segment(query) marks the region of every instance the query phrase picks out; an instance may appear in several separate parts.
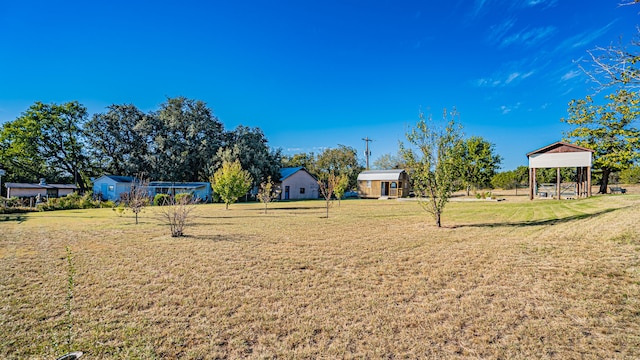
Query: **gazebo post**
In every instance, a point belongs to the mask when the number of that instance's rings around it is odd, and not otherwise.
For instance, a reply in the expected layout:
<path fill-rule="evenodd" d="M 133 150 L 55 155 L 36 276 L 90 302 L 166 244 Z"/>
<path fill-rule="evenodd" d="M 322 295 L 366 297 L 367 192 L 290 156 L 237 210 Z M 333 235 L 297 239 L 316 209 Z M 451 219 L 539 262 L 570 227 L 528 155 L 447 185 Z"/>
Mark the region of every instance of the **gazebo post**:
<path fill-rule="evenodd" d="M 587 196 L 590 197 L 592 196 L 591 186 L 591 168 L 589 165 L 587 168 Z"/>
<path fill-rule="evenodd" d="M 583 182 L 582 171 L 582 167 L 577 167 L 576 170 L 576 187 L 577 197 L 580 198 L 582 197 Z"/>
<path fill-rule="evenodd" d="M 557 199 L 560 200 L 561 200 L 561 176 L 560 167 L 558 167 L 557 170 L 557 178 L 556 187 Z"/>
<path fill-rule="evenodd" d="M 529 199 L 532 200 L 533 200 L 534 196 L 535 178 L 536 174 L 535 169 L 530 167 L 529 170 Z"/>

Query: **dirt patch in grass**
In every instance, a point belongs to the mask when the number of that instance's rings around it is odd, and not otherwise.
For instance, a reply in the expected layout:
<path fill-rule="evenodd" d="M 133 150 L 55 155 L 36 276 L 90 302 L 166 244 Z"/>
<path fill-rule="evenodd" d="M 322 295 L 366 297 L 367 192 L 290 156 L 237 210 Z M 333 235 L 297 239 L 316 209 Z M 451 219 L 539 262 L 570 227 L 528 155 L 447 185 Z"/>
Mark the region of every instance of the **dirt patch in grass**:
<path fill-rule="evenodd" d="M 640 357 L 640 196 L 630 195 L 567 201 L 521 201 L 450 203 L 443 214 L 444 229 L 436 229 L 427 215 L 413 202 L 348 200 L 332 207 L 327 220 L 320 202 L 274 203 L 266 216 L 260 204 L 233 204 L 228 212 L 218 205 L 199 206 L 192 226 L 186 229 L 187 237 L 173 239 L 148 209 L 136 227 L 132 217 L 117 217 L 108 209 L 26 214 L 24 221 L 0 224 L 0 329 L 0 354 L 4 358 L 56 358 L 65 349 L 67 264 L 65 246 L 72 248 L 76 269 L 73 308 L 73 348 L 84 351 L 90 359 L 219 358 L 632 358 Z"/>

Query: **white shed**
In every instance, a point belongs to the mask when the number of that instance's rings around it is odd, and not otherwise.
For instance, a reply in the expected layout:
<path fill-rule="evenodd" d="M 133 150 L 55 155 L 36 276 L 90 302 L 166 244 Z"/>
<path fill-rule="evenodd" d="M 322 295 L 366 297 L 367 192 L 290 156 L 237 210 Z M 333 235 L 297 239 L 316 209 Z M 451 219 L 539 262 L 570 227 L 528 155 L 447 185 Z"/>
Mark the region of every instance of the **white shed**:
<path fill-rule="evenodd" d="M 529 191 L 530 199 L 534 198 L 538 185 L 536 179 L 536 170 L 542 168 L 557 168 L 557 181 L 555 185 L 555 189 L 549 189 L 553 197 L 562 198 L 562 193 L 560 169 L 567 167 L 574 167 L 577 169 L 574 194 L 578 197 L 591 197 L 591 175 L 592 157 L 594 150 L 568 143 L 562 142 L 555 143 L 534 151 L 527 154 L 529 161 Z"/>
<path fill-rule="evenodd" d="M 282 168 L 280 171 L 280 190 L 281 188 L 280 199 L 283 200 L 315 199 L 319 198 L 319 186 L 316 178 L 312 175 L 303 167 L 292 167 L 290 168 Z"/>

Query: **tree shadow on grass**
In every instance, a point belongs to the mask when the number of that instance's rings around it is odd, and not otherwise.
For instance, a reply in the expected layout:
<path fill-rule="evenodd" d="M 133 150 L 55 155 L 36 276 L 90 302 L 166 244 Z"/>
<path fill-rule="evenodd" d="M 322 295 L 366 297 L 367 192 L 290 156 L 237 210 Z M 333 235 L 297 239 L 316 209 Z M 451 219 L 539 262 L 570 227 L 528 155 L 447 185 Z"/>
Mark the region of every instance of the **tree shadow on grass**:
<path fill-rule="evenodd" d="M 10 221 L 14 221 L 20 223 L 21 223 L 27 220 L 27 217 L 22 215 L 11 215 L 3 214 L 1 215 L 0 216 L 0 222 Z"/>
<path fill-rule="evenodd" d="M 475 224 L 466 224 L 453 226 L 453 228 L 474 227 L 482 228 L 507 227 L 517 227 L 540 226 L 550 226 L 580 220 L 595 218 L 605 214 L 624 209 L 622 208 L 609 208 L 593 213 L 576 214 L 576 215 L 553 219 L 545 219 L 528 221 L 510 222 L 481 223 Z"/>

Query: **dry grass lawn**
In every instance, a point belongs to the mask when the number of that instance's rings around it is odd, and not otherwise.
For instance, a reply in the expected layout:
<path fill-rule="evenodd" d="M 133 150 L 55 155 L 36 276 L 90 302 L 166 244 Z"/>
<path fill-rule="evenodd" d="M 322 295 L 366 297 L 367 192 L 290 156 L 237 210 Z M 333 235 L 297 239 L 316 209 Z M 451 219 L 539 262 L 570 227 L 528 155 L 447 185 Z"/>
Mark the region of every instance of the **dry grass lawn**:
<path fill-rule="evenodd" d="M 12 359 L 53 359 L 67 351 L 66 295 L 69 276 L 66 247 L 71 249 L 75 266 L 72 334 L 73 350 L 84 350 L 86 359 L 341 358 L 432 358 L 567 359 L 640 358 L 640 194 L 627 194 L 566 201 L 528 201 L 522 196 L 509 196 L 502 202 L 457 201 L 449 203 L 443 217 L 444 229 L 435 228 L 430 217 L 413 201 L 346 200 L 334 205 L 327 220 L 320 201 L 273 203 L 265 216 L 260 204 L 235 204 L 226 212 L 223 205 L 200 205 L 185 238 L 170 238 L 168 228 L 154 218 L 152 207 L 142 212 L 139 225 L 135 225 L 133 215 L 117 216 L 109 209 L 67 211 L 0 216 L 0 357 Z"/>

